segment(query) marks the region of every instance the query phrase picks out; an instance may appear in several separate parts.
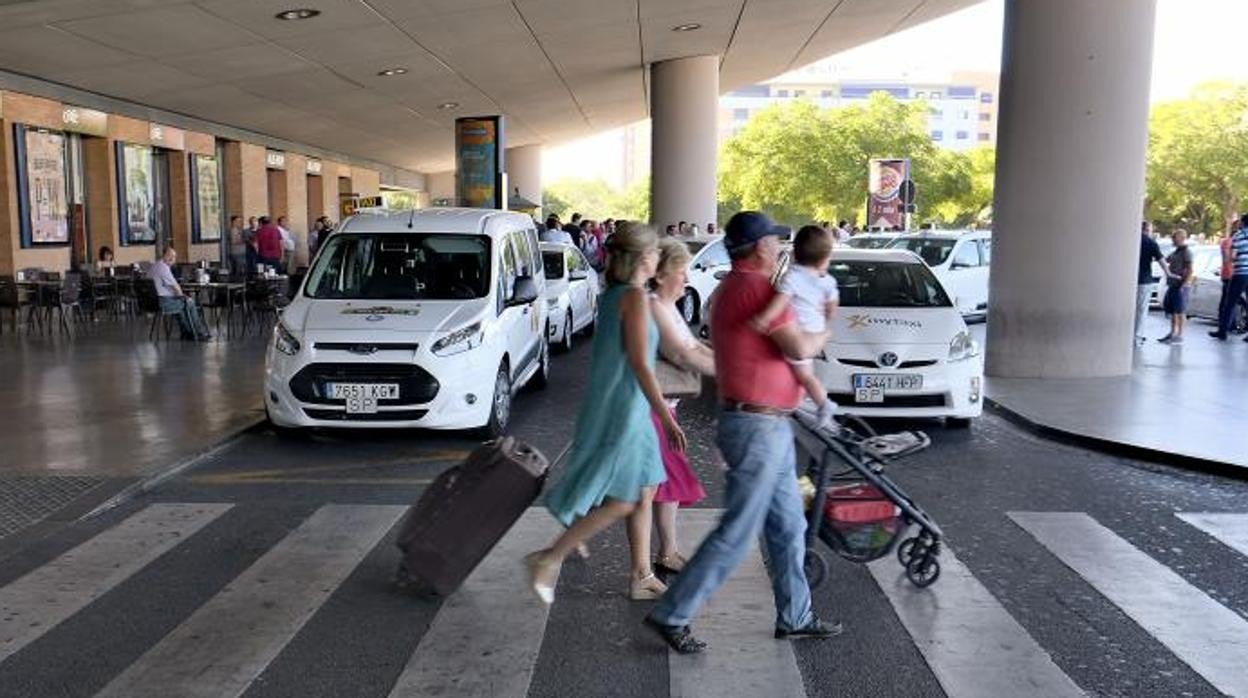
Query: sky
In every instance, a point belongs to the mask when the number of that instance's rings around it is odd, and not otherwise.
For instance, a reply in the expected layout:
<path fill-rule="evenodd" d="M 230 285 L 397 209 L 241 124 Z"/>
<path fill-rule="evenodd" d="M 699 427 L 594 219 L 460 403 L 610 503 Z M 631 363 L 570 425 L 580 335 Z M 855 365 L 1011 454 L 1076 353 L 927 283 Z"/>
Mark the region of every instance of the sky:
<path fill-rule="evenodd" d="M 859 79 L 900 79 L 921 70 L 923 75 L 947 75 L 958 70 L 1000 71 L 1004 0 L 988 0 L 977 5 L 820 61 Z M 1236 35 L 1237 28 L 1248 26 L 1248 0 L 1157 0 L 1157 11 L 1151 96 L 1153 103 L 1184 97 L 1196 84 L 1212 80 L 1248 81 L 1248 60 Z M 618 162 L 619 138 L 609 132 L 543 150 L 543 178 L 547 183 L 566 177 L 600 177 L 585 162 Z M 977 41 L 951 41 L 949 37 L 982 37 Z M 1227 27 L 1224 41 L 1217 38 L 1216 27 Z"/>

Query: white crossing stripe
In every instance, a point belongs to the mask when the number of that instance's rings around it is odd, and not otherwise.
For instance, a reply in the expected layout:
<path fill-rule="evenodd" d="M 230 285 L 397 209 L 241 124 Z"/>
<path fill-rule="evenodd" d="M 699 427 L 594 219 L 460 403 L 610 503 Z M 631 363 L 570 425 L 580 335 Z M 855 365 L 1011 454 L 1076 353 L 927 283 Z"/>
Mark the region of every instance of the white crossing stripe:
<path fill-rule="evenodd" d="M 1178 518 L 1212 536 L 1241 554 L 1248 556 L 1248 514 L 1236 513 L 1178 513 Z"/>
<path fill-rule="evenodd" d="M 1067 565 L 1216 688 L 1229 695 L 1248 697 L 1248 622 L 1214 600 L 1171 570 L 1118 536 L 1084 513 L 1053 513 L 1011 512 L 1010 517 Z"/>
<path fill-rule="evenodd" d="M 1018 696 L 1083 696 L 1083 692 L 1053 661 L 1045 651 L 956 557 L 948 547 L 943 545 L 940 556 L 941 576 L 931 587 L 920 589 L 907 580 L 901 567 L 893 555 L 868 564 L 870 572 L 890 602 L 947 695 L 951 698 Z"/>
<path fill-rule="evenodd" d="M 180 543 L 231 508 L 229 504 L 153 504 L 41 567 L 0 589 L 0 661 L 6 659 L 94 601 L 154 560 Z"/>
<path fill-rule="evenodd" d="M 403 514 L 407 507 L 370 505 L 329 505 L 322 507 L 109 684 L 99 695 L 129 698 L 154 697 L 238 696 L 245 690 Z"/>
<path fill-rule="evenodd" d="M 525 513 L 465 581 L 461 588 L 444 602 L 390 694 L 392 698 L 415 696 L 454 696 L 461 698 L 523 697 L 527 694 L 544 637 L 549 610 L 531 590 L 523 560 L 524 554 L 546 547 L 560 533 L 561 527 L 544 509 L 530 508 Z"/>
<path fill-rule="evenodd" d="M 697 637 L 708 644 L 707 651 L 694 655 L 681 655 L 669 649 L 670 695 L 677 698 L 704 696 L 719 698 L 726 696 L 784 696 L 788 698 L 803 698 L 806 694 L 791 642 L 773 640 L 776 617 L 771 582 L 756 543 L 740 566 L 713 595 L 692 623 Z M 720 510 L 697 509 L 681 511 L 679 535 L 682 548 L 691 552 L 712 531 L 722 514 Z"/>

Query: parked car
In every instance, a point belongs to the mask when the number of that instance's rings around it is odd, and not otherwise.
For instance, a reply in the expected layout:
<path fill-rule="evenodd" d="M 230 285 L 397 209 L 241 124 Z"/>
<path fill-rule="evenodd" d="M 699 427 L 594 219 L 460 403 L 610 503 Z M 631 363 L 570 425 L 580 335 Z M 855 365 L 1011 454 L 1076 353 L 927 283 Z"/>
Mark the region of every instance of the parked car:
<path fill-rule="evenodd" d="M 875 249 L 887 247 L 898 237 L 898 233 L 863 233 L 852 236 L 847 243 L 848 247 L 859 249 Z"/>
<path fill-rule="evenodd" d="M 814 371 L 841 412 L 867 417 L 944 417 L 948 426 L 963 427 L 982 413 L 983 354 L 942 283 L 918 254 L 902 249 L 864 250 L 839 249 L 834 251 L 829 270 L 840 287 L 840 307 L 833 322 L 833 337 L 820 357 L 814 360 Z"/>
<path fill-rule="evenodd" d="M 569 352 L 572 348 L 574 335 L 582 331 L 591 334 L 594 328 L 599 290 L 598 275 L 592 269 L 580 250 L 574 246 L 562 243 L 542 243 L 541 247 L 546 284 L 545 296 L 548 308 L 548 341 Z"/>
<path fill-rule="evenodd" d="M 684 297 L 677 301 L 677 305 L 686 323 L 694 327 L 704 322 L 705 311 L 707 302 L 720 281 L 717 275 L 730 269 L 731 263 L 722 236 L 708 236 L 685 240 L 693 255 L 688 270 L 688 282 Z"/>
<path fill-rule="evenodd" d="M 435 429 L 478 429 L 493 436 L 505 432 L 510 419 L 513 394 L 528 383 L 543 388 L 548 378 L 547 306 L 541 254 L 533 221 L 525 215 L 492 210 L 437 208 L 414 212 L 358 214 L 344 221 L 318 254 L 301 287 L 276 324 L 267 353 L 264 398 L 269 421 L 279 428 L 322 427 L 417 427 Z"/>
<path fill-rule="evenodd" d="M 1193 246 L 1194 270 L 1194 278 L 1189 300 L 1188 312 L 1189 316 L 1218 321 L 1219 307 L 1222 293 L 1221 266 L 1221 255 L 1219 246 Z M 1237 334 L 1248 332 L 1248 301 L 1241 297 L 1238 301 L 1236 312 L 1232 320 L 1232 331 Z"/>
<path fill-rule="evenodd" d="M 990 231 L 949 231 L 941 230 L 899 235 L 886 249 L 904 249 L 914 252 L 930 267 L 945 289 L 952 297 L 959 312 L 967 319 L 986 319 L 989 297 L 989 276 L 992 240 Z"/>

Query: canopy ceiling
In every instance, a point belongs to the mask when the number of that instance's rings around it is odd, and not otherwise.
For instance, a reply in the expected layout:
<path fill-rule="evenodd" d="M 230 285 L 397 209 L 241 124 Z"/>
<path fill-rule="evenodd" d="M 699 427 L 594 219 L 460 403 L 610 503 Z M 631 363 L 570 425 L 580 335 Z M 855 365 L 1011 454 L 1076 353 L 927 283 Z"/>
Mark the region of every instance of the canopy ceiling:
<path fill-rule="evenodd" d="M 505 113 L 509 145 L 562 142 L 647 117 L 647 63 L 694 55 L 721 54 L 721 91 L 755 83 L 846 49 L 974 4 L 980 0 L 0 0 L 0 69 L 408 169 L 435 172 L 452 167 L 452 123 L 458 115 Z M 296 21 L 276 20 L 276 13 L 297 8 L 320 10 L 318 17 Z M 407 73 L 383 78 L 379 70 L 405 68 Z M 671 28 L 693 22 L 702 27 L 679 33 Z"/>

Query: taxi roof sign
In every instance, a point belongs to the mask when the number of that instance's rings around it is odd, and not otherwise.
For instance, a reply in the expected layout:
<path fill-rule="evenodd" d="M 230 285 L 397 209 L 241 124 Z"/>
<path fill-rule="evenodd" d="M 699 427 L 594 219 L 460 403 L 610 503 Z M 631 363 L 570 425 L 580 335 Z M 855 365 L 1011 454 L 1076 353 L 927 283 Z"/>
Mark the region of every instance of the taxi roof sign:
<path fill-rule="evenodd" d="M 371 196 L 363 197 L 355 195 L 343 195 L 341 201 L 341 214 L 344 218 L 353 214 L 358 211 L 366 209 L 379 209 L 384 207 L 382 196 Z"/>

